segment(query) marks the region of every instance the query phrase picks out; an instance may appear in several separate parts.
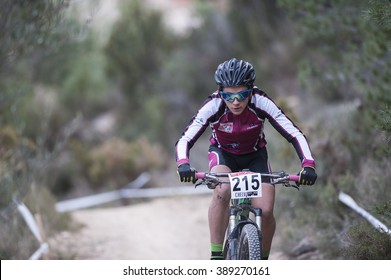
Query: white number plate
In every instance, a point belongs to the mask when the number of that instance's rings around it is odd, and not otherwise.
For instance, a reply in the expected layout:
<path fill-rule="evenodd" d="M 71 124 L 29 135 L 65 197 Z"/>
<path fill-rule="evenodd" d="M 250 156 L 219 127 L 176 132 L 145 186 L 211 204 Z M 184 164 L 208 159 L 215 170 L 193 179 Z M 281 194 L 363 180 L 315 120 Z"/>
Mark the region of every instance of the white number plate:
<path fill-rule="evenodd" d="M 257 173 L 242 172 L 233 173 L 229 174 L 229 178 L 231 187 L 231 197 L 234 199 L 244 198 L 251 197 L 262 197 L 262 185 L 261 174 Z"/>

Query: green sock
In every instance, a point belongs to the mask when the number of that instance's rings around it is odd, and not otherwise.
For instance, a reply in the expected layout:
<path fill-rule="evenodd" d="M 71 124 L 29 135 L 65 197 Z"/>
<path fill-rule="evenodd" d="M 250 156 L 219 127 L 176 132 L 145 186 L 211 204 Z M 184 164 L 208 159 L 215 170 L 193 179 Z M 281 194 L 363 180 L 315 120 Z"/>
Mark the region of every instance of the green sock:
<path fill-rule="evenodd" d="M 264 251 L 263 250 L 261 259 L 264 260 L 268 260 L 270 252 L 271 251 Z"/>
<path fill-rule="evenodd" d="M 223 258 L 223 245 L 221 244 L 213 244 L 212 242 L 211 247 L 211 260 L 222 260 Z"/>

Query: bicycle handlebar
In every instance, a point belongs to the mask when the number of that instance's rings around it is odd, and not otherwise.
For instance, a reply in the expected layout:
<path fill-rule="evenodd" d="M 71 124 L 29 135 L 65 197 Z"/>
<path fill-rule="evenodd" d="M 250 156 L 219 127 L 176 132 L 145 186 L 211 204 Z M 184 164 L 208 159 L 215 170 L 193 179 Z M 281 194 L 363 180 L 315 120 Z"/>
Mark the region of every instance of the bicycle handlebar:
<path fill-rule="evenodd" d="M 275 173 L 264 173 L 266 174 L 256 172 L 244 171 L 244 174 L 259 174 L 263 177 L 267 177 L 272 179 L 270 184 L 274 185 L 278 184 L 282 184 L 288 187 L 293 187 L 298 188 L 298 185 L 294 186 L 290 185 L 289 182 L 293 182 L 298 183 L 300 178 L 299 175 L 288 174 L 283 171 Z M 200 172 L 196 172 L 195 176 L 197 180 L 198 179 L 202 180 L 202 182 L 195 185 L 206 184 L 209 188 L 213 188 L 217 185 L 223 183 L 228 183 L 219 179 L 220 178 L 228 177 L 230 173 L 214 173 Z M 237 172 L 232 172 L 235 173 Z"/>
<path fill-rule="evenodd" d="M 282 173 L 284 174 L 279 173 L 275 174 L 264 174 L 260 173 L 262 177 L 277 178 L 282 178 L 289 179 L 289 181 L 296 182 L 298 182 L 300 178 L 300 176 L 298 175 L 288 174 Z M 228 177 L 228 174 L 230 173 L 212 173 L 200 172 L 196 172 L 196 178 L 199 179 L 204 179 L 208 177 L 208 176 L 219 177 Z M 247 172 L 250 173 L 257 173 L 255 172 Z"/>

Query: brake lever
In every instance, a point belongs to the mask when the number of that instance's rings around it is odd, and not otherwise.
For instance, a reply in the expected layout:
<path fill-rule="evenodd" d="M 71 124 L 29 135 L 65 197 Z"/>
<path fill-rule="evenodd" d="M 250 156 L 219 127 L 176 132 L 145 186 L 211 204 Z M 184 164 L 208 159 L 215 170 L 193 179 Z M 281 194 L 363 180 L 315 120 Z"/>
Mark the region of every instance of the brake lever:
<path fill-rule="evenodd" d="M 195 183 L 195 188 L 201 185 L 206 185 L 206 182 L 203 180 L 199 181 Z"/>
<path fill-rule="evenodd" d="M 283 185 L 288 188 L 290 187 L 293 188 L 298 189 L 296 190 L 300 191 L 300 187 L 297 185 L 293 185 L 288 183 L 284 183 Z"/>
<path fill-rule="evenodd" d="M 202 180 L 200 181 L 195 184 L 195 189 L 198 186 L 202 185 L 206 185 L 209 189 L 215 189 L 218 184 L 219 184 L 218 182 L 214 182 L 205 180 Z"/>

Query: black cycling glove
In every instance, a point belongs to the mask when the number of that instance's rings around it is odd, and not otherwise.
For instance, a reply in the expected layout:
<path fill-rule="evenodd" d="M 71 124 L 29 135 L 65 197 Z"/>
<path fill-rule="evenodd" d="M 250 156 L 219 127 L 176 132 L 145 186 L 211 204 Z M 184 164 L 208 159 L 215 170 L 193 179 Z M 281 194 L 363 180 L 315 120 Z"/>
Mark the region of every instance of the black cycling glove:
<path fill-rule="evenodd" d="M 299 174 L 300 175 L 299 184 L 302 185 L 313 185 L 315 182 L 317 178 L 317 175 L 315 170 L 313 167 L 309 167 L 307 166 L 302 169 Z"/>
<path fill-rule="evenodd" d="M 184 163 L 178 167 L 177 174 L 178 172 L 179 180 L 182 182 L 190 182 L 195 183 L 197 180 L 195 176 L 196 170 L 190 167 L 191 166 L 187 163 Z"/>

